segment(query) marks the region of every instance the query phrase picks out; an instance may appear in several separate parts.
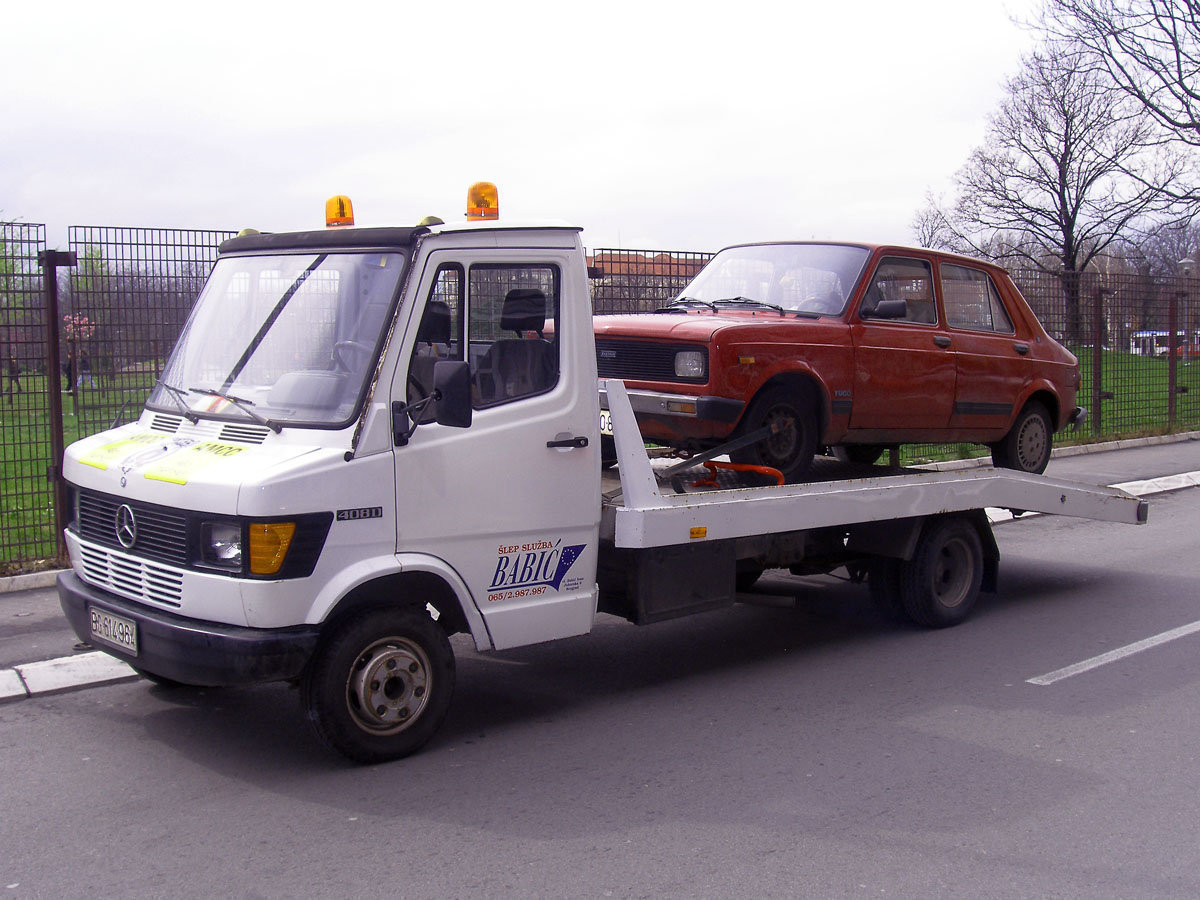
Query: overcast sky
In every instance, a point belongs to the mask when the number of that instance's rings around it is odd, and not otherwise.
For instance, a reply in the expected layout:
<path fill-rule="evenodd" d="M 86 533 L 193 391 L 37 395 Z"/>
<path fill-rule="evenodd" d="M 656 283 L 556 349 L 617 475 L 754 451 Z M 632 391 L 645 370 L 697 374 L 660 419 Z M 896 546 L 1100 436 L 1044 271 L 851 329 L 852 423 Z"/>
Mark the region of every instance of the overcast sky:
<path fill-rule="evenodd" d="M 497 182 L 503 218 L 564 220 L 583 226 L 588 248 L 711 250 L 742 240 L 832 238 L 912 242 L 910 222 L 928 189 L 941 192 L 983 136 L 988 115 L 1034 37 L 1011 21 L 1030 12 L 1036 0 L 947 0 L 807 2 L 488 2 L 207 2 L 188 4 L 59 0 L 49 10 L 34 3 L 4 4 L 3 88 L 0 97 L 0 218 L 46 223 L 51 246 L 65 246 L 67 225 L 287 230 L 321 227 L 326 196 L 349 194 L 361 225 L 412 224 L 426 214 L 461 218 L 469 182 Z"/>

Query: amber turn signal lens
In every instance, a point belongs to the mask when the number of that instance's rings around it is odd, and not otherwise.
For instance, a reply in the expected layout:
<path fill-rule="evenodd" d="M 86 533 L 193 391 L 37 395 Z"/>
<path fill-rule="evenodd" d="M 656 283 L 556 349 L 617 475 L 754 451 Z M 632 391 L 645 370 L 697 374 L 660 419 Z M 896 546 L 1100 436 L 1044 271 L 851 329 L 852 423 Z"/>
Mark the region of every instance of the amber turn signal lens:
<path fill-rule="evenodd" d="M 250 572 L 259 575 L 271 575 L 277 573 L 282 566 L 296 527 L 294 522 L 275 522 L 273 523 L 251 523 L 249 527 L 249 558 Z"/>

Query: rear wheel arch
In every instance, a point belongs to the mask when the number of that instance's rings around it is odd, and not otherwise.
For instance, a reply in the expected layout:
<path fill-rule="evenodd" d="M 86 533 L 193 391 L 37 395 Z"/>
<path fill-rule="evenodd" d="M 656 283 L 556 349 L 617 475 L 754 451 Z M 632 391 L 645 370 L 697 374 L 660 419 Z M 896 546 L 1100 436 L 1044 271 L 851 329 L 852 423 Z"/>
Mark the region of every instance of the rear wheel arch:
<path fill-rule="evenodd" d="M 1055 392 L 1043 386 L 1037 388 L 1028 396 L 1017 410 L 1018 415 L 1030 402 L 1038 402 L 1044 407 L 1051 417 L 1052 426 L 1056 432 L 1060 426 L 1062 413 L 1060 400 Z"/>

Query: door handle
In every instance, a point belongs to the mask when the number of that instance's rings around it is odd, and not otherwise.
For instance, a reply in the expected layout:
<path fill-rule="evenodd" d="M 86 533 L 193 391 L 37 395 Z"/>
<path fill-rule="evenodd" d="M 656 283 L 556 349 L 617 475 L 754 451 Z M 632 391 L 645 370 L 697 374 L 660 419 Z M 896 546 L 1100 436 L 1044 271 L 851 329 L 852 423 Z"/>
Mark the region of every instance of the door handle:
<path fill-rule="evenodd" d="M 951 338 L 943 335 L 938 335 L 933 338 L 935 344 L 943 348 L 951 346 Z"/>
<path fill-rule="evenodd" d="M 1025 355 L 1029 353 L 1030 349 L 1029 344 L 1019 343 L 1014 343 L 1013 348 L 1018 354 Z"/>
<path fill-rule="evenodd" d="M 558 439 L 546 442 L 547 448 L 564 449 L 579 449 L 586 448 L 589 444 L 589 439 L 585 436 L 576 436 L 563 439 Z"/>

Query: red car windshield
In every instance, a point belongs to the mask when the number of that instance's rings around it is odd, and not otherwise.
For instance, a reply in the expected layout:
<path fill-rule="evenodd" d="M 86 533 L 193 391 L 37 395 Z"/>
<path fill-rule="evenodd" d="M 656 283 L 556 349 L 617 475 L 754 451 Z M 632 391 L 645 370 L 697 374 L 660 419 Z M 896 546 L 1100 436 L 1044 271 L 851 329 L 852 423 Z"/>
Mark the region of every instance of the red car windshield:
<path fill-rule="evenodd" d="M 722 250 L 682 292 L 679 299 L 720 305 L 722 301 L 750 301 L 767 306 L 779 307 L 789 312 L 823 315 L 838 315 L 844 310 L 870 254 L 864 247 L 838 244 L 773 244 L 735 247 Z"/>

